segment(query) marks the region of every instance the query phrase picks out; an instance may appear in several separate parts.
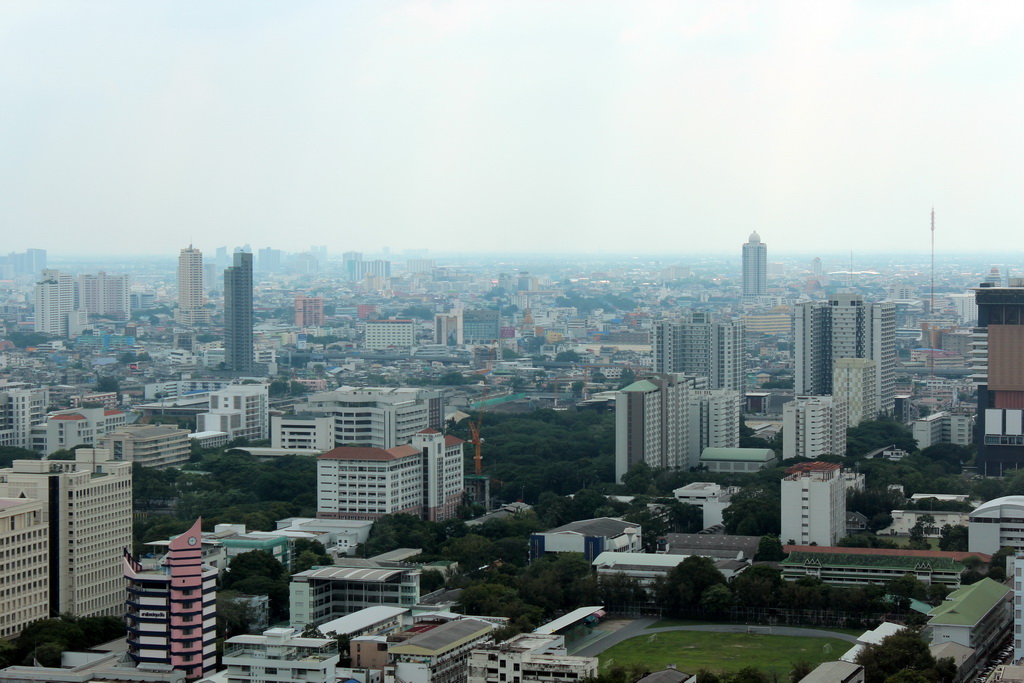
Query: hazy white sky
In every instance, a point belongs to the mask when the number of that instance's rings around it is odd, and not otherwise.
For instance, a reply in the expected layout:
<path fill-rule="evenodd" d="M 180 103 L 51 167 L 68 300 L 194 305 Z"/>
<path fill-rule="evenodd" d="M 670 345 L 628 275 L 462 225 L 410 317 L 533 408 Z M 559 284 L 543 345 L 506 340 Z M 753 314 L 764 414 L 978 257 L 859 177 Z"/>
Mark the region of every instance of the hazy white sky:
<path fill-rule="evenodd" d="M 753 228 L 778 251 L 928 250 L 928 210 L 937 207 L 939 250 L 1017 251 L 1024 209 L 1024 1 L 919 2 L 812 0 L 807 2 L 524 0 L 407 1 L 76 1 L 4 0 L 0 5 L 0 205 L 3 226 L 0 252 L 41 246 L 57 252 L 172 253 L 191 241 L 202 249 L 245 243 L 297 251 L 322 243 L 334 250 L 427 247 L 437 251 L 737 252 Z"/>

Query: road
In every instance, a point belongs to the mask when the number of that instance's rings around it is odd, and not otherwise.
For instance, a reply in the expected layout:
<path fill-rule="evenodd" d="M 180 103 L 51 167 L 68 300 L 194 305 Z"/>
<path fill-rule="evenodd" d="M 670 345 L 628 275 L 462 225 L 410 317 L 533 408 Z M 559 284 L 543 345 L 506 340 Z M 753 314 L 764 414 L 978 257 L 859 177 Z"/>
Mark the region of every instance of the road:
<path fill-rule="evenodd" d="M 748 626 L 744 624 L 723 624 L 689 625 L 655 628 L 646 628 L 659 620 L 653 618 L 640 618 L 632 621 L 625 626 L 587 643 L 580 649 L 572 652 L 573 655 L 584 656 L 596 656 L 605 650 L 630 638 L 672 631 L 694 631 L 728 633 L 747 633 Z M 812 637 L 817 638 L 833 638 L 846 641 L 852 644 L 857 642 L 857 637 L 848 634 L 816 629 L 781 626 L 771 626 L 771 635 Z M 761 630 L 769 627 L 755 626 Z"/>

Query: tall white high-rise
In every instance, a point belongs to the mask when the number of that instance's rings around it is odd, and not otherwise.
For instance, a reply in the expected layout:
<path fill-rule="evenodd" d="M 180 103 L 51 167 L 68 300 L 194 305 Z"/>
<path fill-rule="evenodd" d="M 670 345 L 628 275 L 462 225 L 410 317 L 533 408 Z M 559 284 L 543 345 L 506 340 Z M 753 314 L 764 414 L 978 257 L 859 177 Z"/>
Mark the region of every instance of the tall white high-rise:
<path fill-rule="evenodd" d="M 746 297 L 765 296 L 767 292 L 767 245 L 761 242 L 760 236 L 755 230 L 750 236 L 747 243 L 742 245 L 742 295 Z"/>
<path fill-rule="evenodd" d="M 743 393 L 746 385 L 746 360 L 744 344 L 744 327 L 742 321 L 713 322 L 709 313 L 694 311 L 684 320 L 672 320 L 658 321 L 653 330 L 654 373 L 684 373 L 707 378 L 709 388 L 734 390 Z"/>
<path fill-rule="evenodd" d="M 807 302 L 796 306 L 794 319 L 795 391 L 797 395 L 833 395 L 834 361 L 841 358 L 866 358 L 876 362 L 876 390 L 879 412 L 891 413 L 894 405 L 896 356 L 895 337 L 895 305 L 887 302 L 875 303 L 864 302 L 861 295 L 844 293 L 834 295 L 826 301 Z"/>
<path fill-rule="evenodd" d="M 833 546 L 845 535 L 846 517 L 846 492 L 840 464 L 821 462 L 799 463 L 785 471 L 787 475 L 781 482 L 781 532 L 780 539 L 784 544 Z"/>
<path fill-rule="evenodd" d="M 203 259 L 202 252 L 191 245 L 180 251 L 178 265 L 178 290 L 179 306 L 175 313 L 176 322 L 188 326 L 204 324 L 210 324 L 210 311 L 205 308 L 206 300 L 203 284 Z"/>
<path fill-rule="evenodd" d="M 643 462 L 655 469 L 686 469 L 698 466 L 701 453 L 708 447 L 738 447 L 739 439 L 741 396 L 734 390 L 707 390 L 705 378 L 668 373 L 649 376 L 621 389 L 616 398 L 616 482 L 637 463 Z"/>
<path fill-rule="evenodd" d="M 75 310 L 75 289 L 73 276 L 53 269 L 42 270 L 41 280 L 34 287 L 34 330 L 37 332 L 67 337 L 69 333 L 69 317 Z"/>

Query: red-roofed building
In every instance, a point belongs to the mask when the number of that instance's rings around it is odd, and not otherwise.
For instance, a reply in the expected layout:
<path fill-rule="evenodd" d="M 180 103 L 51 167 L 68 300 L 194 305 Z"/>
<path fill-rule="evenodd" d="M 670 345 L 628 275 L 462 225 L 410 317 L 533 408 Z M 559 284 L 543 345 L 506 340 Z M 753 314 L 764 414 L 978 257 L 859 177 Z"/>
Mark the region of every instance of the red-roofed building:
<path fill-rule="evenodd" d="M 78 408 L 80 409 L 62 411 L 52 414 L 41 424 L 33 426 L 31 430 L 31 448 L 47 456 L 58 449 L 69 449 L 79 445 L 94 446 L 98 438 L 126 424 L 126 414 L 121 411 L 98 408 Z"/>
<path fill-rule="evenodd" d="M 412 444 L 387 449 L 349 446 L 334 448 L 317 458 L 318 517 L 328 519 L 375 520 L 386 514 L 409 514 L 432 521 L 440 521 L 454 517 L 463 497 L 463 441 L 454 437 L 447 437 L 432 429 L 426 429 L 412 436 Z"/>

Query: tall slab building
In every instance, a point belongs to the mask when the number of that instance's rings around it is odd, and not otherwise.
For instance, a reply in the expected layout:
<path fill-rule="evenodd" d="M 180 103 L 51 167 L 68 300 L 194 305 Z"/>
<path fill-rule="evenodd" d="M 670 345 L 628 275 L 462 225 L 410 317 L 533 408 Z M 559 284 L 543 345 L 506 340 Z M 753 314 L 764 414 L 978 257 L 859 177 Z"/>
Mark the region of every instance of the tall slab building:
<path fill-rule="evenodd" d="M 683 373 L 706 377 L 710 389 L 727 389 L 744 392 L 746 384 L 746 360 L 744 344 L 744 327 L 742 322 L 713 322 L 710 315 L 705 312 L 691 312 L 685 320 L 669 320 L 657 322 L 653 330 L 654 371 L 658 373 Z"/>
<path fill-rule="evenodd" d="M 224 269 L 224 332 L 225 366 L 236 373 L 252 373 L 254 358 L 253 311 L 253 265 L 252 254 L 248 252 L 235 252 L 232 266 Z"/>
<path fill-rule="evenodd" d="M 984 282 L 976 291 L 978 310 L 978 327 L 974 328 L 972 351 L 973 371 L 972 378 L 978 389 L 978 414 L 976 436 L 978 473 L 985 475 L 1001 475 L 1007 470 L 1020 468 L 1024 461 L 1024 350 L 1024 288 L 1019 280 L 1013 279 L 1011 287 L 1000 287 Z"/>
<path fill-rule="evenodd" d="M 178 288 L 179 306 L 175 313 L 175 319 L 179 324 L 187 326 L 210 324 L 210 311 L 204 307 L 206 303 L 203 276 L 203 256 L 201 251 L 190 246 L 180 251 L 178 265 Z"/>
<path fill-rule="evenodd" d="M 762 242 L 758 233 L 754 231 L 742 248 L 742 296 L 747 297 L 765 296 L 767 292 L 767 245 Z"/>
<path fill-rule="evenodd" d="M 796 306 L 794 321 L 794 348 L 796 364 L 795 391 L 797 395 L 833 395 L 835 361 L 844 358 L 866 358 L 876 362 L 875 380 L 879 412 L 891 413 L 894 405 L 896 356 L 895 337 L 895 305 L 887 302 L 873 303 L 865 302 L 861 295 L 844 293 L 834 295 L 826 301 L 807 302 Z"/>

